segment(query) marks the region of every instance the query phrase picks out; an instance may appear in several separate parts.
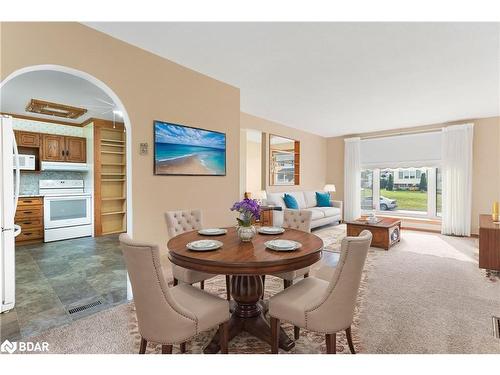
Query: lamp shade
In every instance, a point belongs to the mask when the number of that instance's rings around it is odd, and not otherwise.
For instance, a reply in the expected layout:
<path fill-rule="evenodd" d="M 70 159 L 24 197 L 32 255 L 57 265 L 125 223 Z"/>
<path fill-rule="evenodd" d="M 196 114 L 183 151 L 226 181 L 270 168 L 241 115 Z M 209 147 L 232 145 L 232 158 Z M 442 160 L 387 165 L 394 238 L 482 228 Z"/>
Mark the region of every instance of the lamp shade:
<path fill-rule="evenodd" d="M 265 190 L 263 190 L 256 192 L 255 196 L 257 198 L 255 199 L 259 199 L 263 200 L 267 199 L 267 194 Z"/>
<path fill-rule="evenodd" d="M 336 192 L 336 188 L 334 184 L 326 184 L 324 187 L 324 191 L 331 192 Z"/>

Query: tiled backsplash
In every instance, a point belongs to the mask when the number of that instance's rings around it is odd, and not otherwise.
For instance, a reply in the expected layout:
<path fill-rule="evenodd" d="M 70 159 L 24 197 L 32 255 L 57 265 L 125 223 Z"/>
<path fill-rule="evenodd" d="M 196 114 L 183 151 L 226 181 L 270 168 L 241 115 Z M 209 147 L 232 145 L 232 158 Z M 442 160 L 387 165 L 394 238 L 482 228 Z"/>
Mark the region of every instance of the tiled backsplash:
<path fill-rule="evenodd" d="M 85 179 L 86 175 L 86 172 L 62 171 L 43 171 L 39 173 L 25 172 L 21 172 L 20 183 L 20 195 L 35 195 L 39 193 L 39 180 L 62 180 L 64 179 L 68 180 Z"/>

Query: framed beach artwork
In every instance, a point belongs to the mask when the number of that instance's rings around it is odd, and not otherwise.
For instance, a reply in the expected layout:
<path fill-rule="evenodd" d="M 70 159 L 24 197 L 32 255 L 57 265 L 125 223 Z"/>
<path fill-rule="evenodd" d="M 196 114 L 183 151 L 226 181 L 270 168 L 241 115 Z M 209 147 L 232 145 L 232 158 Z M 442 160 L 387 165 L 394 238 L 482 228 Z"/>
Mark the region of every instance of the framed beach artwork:
<path fill-rule="evenodd" d="M 154 175 L 171 175 L 226 176 L 226 136 L 224 133 L 170 123 L 159 121 L 154 121 Z"/>

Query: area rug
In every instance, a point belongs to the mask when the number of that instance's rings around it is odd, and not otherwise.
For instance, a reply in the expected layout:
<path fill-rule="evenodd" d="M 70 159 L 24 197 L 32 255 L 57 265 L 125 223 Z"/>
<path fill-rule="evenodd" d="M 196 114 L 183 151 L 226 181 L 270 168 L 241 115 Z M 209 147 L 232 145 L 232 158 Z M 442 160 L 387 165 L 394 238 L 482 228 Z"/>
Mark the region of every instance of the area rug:
<path fill-rule="evenodd" d="M 305 354 L 326 353 L 325 336 L 320 334 L 301 329 L 300 338 L 295 341 L 295 347 L 288 352 L 279 349 L 281 354 Z M 261 354 L 270 353 L 270 345 L 244 332 L 231 340 L 229 344 L 229 354 Z M 200 354 L 216 333 L 216 329 L 202 333 L 187 343 L 187 353 L 193 353 Z M 225 276 L 219 276 L 205 282 L 205 290 L 222 298 L 226 297 Z M 140 338 L 134 304 L 130 304 L 130 313 L 129 334 L 133 336 L 136 352 L 139 352 Z M 266 299 L 283 289 L 283 280 L 270 276 L 266 276 L 265 289 L 265 297 Z M 352 329 L 353 341 L 356 352 L 363 352 L 363 347 L 358 335 L 359 315 L 359 308 L 356 308 Z M 350 353 L 344 331 L 337 334 L 337 354 L 343 354 Z M 146 353 L 161 353 L 161 345 L 156 345 L 149 342 Z M 284 322 L 282 326 L 289 337 L 293 339 L 293 326 Z M 174 346 L 173 353 L 179 353 L 179 346 Z M 361 302 L 361 293 L 358 302 L 358 306 Z M 363 285 L 360 289 L 364 289 Z"/>
<path fill-rule="evenodd" d="M 313 231 L 313 234 L 320 236 L 324 243 L 324 250 L 331 252 L 340 252 L 342 239 L 346 237 L 346 224 L 339 224 L 341 225 L 333 226 L 321 227 Z"/>
<path fill-rule="evenodd" d="M 303 354 L 326 353 L 325 335 L 301 329 L 300 337 L 295 342 L 295 347 L 288 352 L 280 349 L 280 353 L 297 354 Z M 261 354 L 270 352 L 270 345 L 244 332 L 231 340 L 229 346 L 229 352 L 236 354 Z M 317 230 L 313 232 L 324 240 L 324 251 L 339 252 L 342 240 L 346 235 L 345 225 L 341 225 Z M 363 299 L 369 266 L 368 258 L 363 274 L 352 326 L 353 343 L 357 352 L 363 352 L 363 347 L 358 334 L 359 316 L 363 303 Z M 202 353 L 203 349 L 216 333 L 216 329 L 202 333 L 187 344 L 187 353 Z M 226 297 L 226 288 L 224 275 L 205 281 L 205 290 L 222 298 Z M 265 290 L 265 300 L 284 289 L 282 279 L 266 275 Z M 129 331 L 134 338 L 135 348 L 138 353 L 141 338 L 138 329 L 135 307 L 131 303 Z M 340 331 L 337 335 L 337 353 L 342 354 L 350 353 L 345 333 Z M 161 353 L 161 345 L 148 344 L 146 353 Z M 293 326 L 283 322 L 282 326 L 288 336 L 293 338 Z M 312 266 L 312 276 L 323 265 L 319 262 Z M 179 346 L 173 348 L 174 353 L 179 353 Z"/>

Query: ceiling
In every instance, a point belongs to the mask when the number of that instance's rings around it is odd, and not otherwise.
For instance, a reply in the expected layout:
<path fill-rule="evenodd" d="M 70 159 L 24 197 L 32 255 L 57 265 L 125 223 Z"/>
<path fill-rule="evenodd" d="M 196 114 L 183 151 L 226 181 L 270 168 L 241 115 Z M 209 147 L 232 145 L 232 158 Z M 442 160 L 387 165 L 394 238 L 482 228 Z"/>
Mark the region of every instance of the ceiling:
<path fill-rule="evenodd" d="M 106 93 L 96 86 L 84 79 L 65 73 L 53 71 L 35 71 L 23 74 L 14 78 L 3 86 L 1 92 L 1 112 L 17 114 L 53 120 L 57 120 L 79 124 L 91 117 L 109 120 L 113 120 L 113 110 L 120 110 L 115 105 L 113 101 Z M 76 119 L 71 119 L 28 112 L 25 109 L 31 99 L 36 99 L 78 107 L 86 108 L 88 111 L 83 115 Z M 123 118 L 115 116 L 116 121 L 122 121 Z"/>
<path fill-rule="evenodd" d="M 86 25 L 212 77 L 241 88 L 241 111 L 324 136 L 332 136 L 422 125 L 464 119 L 499 115 L 499 23 L 155 23 L 99 22 Z"/>

